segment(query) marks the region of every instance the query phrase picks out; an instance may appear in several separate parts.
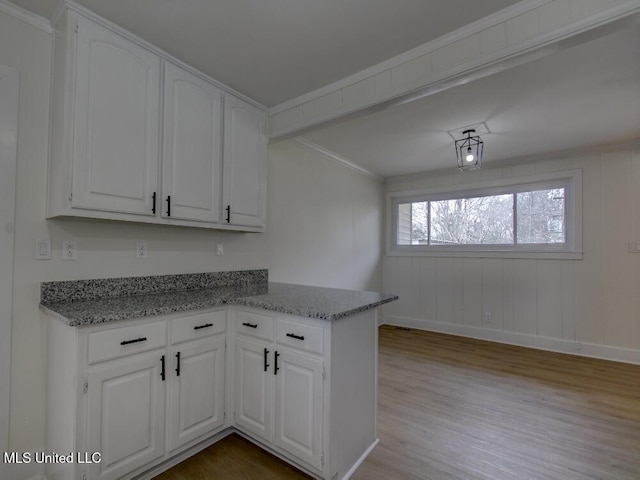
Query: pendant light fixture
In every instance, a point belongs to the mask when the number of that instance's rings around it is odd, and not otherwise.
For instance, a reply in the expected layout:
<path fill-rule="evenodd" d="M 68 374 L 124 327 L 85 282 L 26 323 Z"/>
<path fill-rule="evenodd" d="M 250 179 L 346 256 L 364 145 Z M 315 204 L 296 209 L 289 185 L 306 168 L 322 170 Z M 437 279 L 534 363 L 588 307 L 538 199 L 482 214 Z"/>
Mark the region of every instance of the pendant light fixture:
<path fill-rule="evenodd" d="M 483 150 L 483 142 L 478 135 L 472 136 L 476 131 L 475 129 L 469 129 L 462 132 L 466 137 L 455 141 L 457 161 L 458 163 L 458 167 L 461 171 L 465 171 L 479 169 L 481 165 Z"/>

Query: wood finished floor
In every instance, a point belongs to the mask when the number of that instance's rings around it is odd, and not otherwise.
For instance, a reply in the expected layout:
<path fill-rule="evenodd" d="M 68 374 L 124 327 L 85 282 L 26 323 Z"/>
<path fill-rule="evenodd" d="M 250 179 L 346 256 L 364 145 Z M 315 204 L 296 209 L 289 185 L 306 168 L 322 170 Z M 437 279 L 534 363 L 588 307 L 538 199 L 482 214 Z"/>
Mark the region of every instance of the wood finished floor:
<path fill-rule="evenodd" d="M 640 366 L 570 356 L 427 332 L 384 326 L 380 328 L 378 434 L 380 443 L 353 476 L 353 480 L 446 480 L 494 479 L 567 480 L 640 480 Z M 309 479 L 235 434 L 157 477 L 163 480 L 233 479 Z"/>

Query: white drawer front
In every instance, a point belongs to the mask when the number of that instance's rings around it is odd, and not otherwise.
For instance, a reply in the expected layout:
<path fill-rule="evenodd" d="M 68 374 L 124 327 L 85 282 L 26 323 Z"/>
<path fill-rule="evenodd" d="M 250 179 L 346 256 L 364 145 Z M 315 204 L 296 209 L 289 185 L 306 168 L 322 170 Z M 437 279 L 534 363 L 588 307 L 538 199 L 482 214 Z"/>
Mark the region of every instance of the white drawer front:
<path fill-rule="evenodd" d="M 166 346 L 167 340 L 166 321 L 151 323 L 119 328 L 96 332 L 89 334 L 88 347 L 88 363 L 91 364 L 111 359 L 147 351 Z"/>
<path fill-rule="evenodd" d="M 289 321 L 282 319 L 277 319 L 276 326 L 276 341 L 281 344 L 293 347 L 315 353 L 324 354 L 324 330 L 322 327 L 295 322 Z"/>
<path fill-rule="evenodd" d="M 173 344 L 226 332 L 226 308 L 221 310 L 177 318 L 171 321 L 171 340 Z"/>
<path fill-rule="evenodd" d="M 274 319 L 273 317 L 243 310 L 236 310 L 235 323 L 236 331 L 239 333 L 271 341 L 274 339 Z"/>

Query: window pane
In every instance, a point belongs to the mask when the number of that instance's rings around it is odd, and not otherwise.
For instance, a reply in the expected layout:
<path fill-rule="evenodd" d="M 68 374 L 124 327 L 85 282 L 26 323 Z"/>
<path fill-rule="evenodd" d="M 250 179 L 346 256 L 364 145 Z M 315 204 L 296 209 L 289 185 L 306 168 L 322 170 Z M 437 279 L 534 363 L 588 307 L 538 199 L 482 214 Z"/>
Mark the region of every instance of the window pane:
<path fill-rule="evenodd" d="M 436 201 L 431 201 L 431 245 L 469 245 L 492 244 L 513 244 L 513 194 L 487 196 Z"/>
<path fill-rule="evenodd" d="M 424 245 L 428 244 L 428 202 L 423 202 L 403 203 L 398 205 L 398 222 L 397 245 Z"/>
<path fill-rule="evenodd" d="M 560 188 L 517 193 L 517 242 L 523 244 L 554 244 L 566 242 L 565 227 L 565 188 Z"/>
<path fill-rule="evenodd" d="M 416 202 L 412 203 L 412 244 L 428 244 L 428 206 L 429 202 Z"/>

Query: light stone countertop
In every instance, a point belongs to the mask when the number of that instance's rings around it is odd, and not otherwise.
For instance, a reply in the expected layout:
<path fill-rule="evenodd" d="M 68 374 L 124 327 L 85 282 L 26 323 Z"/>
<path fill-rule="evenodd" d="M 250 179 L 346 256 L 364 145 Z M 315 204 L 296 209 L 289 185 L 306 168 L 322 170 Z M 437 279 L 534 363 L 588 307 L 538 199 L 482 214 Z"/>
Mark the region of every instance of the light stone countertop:
<path fill-rule="evenodd" d="M 58 318 L 70 326 L 83 326 L 141 317 L 187 311 L 225 305 L 241 305 L 300 316 L 332 321 L 367 310 L 398 299 L 398 295 L 364 291 L 359 291 L 268 282 L 244 286 L 226 286 L 180 291 L 122 296 L 104 298 L 68 301 L 44 302 L 40 304 L 41 310 Z"/>

